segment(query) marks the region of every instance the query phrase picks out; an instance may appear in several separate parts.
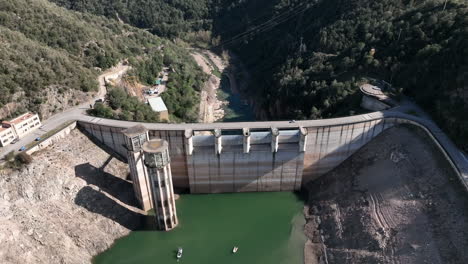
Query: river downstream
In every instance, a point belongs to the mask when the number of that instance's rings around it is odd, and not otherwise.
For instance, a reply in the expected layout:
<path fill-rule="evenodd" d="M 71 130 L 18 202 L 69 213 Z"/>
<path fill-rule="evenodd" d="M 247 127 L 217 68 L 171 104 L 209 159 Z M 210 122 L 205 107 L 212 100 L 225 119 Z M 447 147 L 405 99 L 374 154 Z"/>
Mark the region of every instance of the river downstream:
<path fill-rule="evenodd" d="M 178 247 L 183 247 L 184 253 L 180 263 L 226 264 L 233 263 L 253 264 L 257 263 L 286 264 L 302 264 L 305 239 L 303 228 L 305 221 L 303 214 L 303 202 L 293 193 L 284 192 L 282 193 L 248 193 L 226 194 L 192 195 L 182 195 L 176 203 L 179 220 L 179 226 L 170 232 L 156 231 L 135 231 L 128 236 L 120 239 L 108 250 L 94 258 L 93 262 L 97 264 L 115 263 L 176 263 L 176 252 Z M 233 254 L 231 250 L 235 246 L 239 247 L 238 253 Z"/>
<path fill-rule="evenodd" d="M 247 100 L 242 99 L 239 91 L 241 87 L 246 85 L 248 78 L 248 74 L 237 60 L 230 59 L 230 55 L 226 55 L 220 56 L 208 50 L 192 50 L 191 53 L 194 59 L 199 66 L 209 77 L 201 89 L 200 96 L 199 122 L 203 123 L 224 122 L 255 121 L 255 117 L 254 112 L 251 106 L 247 104 Z"/>

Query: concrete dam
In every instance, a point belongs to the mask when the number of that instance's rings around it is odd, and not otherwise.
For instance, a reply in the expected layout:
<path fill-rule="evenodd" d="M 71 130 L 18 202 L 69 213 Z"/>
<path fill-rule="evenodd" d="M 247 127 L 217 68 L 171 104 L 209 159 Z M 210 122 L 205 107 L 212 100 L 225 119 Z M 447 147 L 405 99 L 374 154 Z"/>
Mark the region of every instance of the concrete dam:
<path fill-rule="evenodd" d="M 147 128 L 149 139 L 162 139 L 168 142 L 172 168 L 173 185 L 175 189 L 187 189 L 192 193 L 252 192 L 263 191 L 288 191 L 299 190 L 302 186 L 326 173 L 337 166 L 364 145 L 386 129 L 398 124 L 407 123 L 422 127 L 434 139 L 458 173 L 467 168 L 457 168 L 458 164 L 463 164 L 461 154 L 455 153 L 448 148 L 454 144 L 434 124 L 415 117 L 398 112 L 383 111 L 341 118 L 320 120 L 257 122 L 190 124 L 139 123 L 88 117 L 84 120 L 78 120 L 78 125 L 103 144 L 125 159 L 128 155 L 122 130 L 140 124 Z"/>
<path fill-rule="evenodd" d="M 148 130 L 149 139 L 162 139 L 168 142 L 172 168 L 172 176 L 174 187 L 180 189 L 189 189 L 191 193 L 253 192 L 262 191 L 291 191 L 300 189 L 301 185 L 317 178 L 335 167 L 378 134 L 395 124 L 395 120 L 375 119 L 370 116 L 358 116 L 356 122 L 350 122 L 348 117 L 346 123 L 342 123 L 340 119 L 322 120 L 318 125 L 301 122 L 294 123 L 284 122 L 224 123 L 202 124 L 192 124 L 187 128 L 180 129 L 170 124 L 143 124 Z M 79 126 L 84 129 L 97 140 L 123 157 L 127 157 L 127 150 L 122 130 L 129 127 L 112 126 L 100 123 L 101 119 L 94 122 L 78 122 Z"/>

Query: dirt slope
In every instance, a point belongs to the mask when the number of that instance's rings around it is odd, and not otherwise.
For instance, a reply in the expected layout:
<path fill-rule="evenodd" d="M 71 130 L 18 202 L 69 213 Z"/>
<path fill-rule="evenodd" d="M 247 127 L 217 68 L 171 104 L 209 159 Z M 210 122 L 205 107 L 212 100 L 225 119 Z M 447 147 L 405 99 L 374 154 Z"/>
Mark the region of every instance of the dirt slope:
<path fill-rule="evenodd" d="M 307 214 L 306 234 L 309 238 L 305 248 L 306 263 L 468 263 L 468 197 L 459 183 L 455 175 L 440 153 L 421 131 L 403 127 L 399 127 L 388 130 L 376 138 L 339 167 L 308 186 L 309 200 L 306 209 Z"/>
<path fill-rule="evenodd" d="M 201 53 L 193 51 L 191 54 L 200 68 L 206 73 L 210 75 L 209 79 L 205 82 L 204 86 L 201 91 L 200 107 L 199 116 L 199 122 L 204 123 L 212 123 L 223 118 L 224 114 L 223 105 L 227 103 L 218 99 L 217 94 L 218 90 L 220 87 L 221 79 L 213 74 L 214 67 Z M 208 51 L 203 52 L 209 56 L 211 60 L 215 60 L 217 66 L 222 65 L 222 61 L 219 57 Z"/>
<path fill-rule="evenodd" d="M 0 171 L 0 257 L 0 263 L 91 263 L 91 257 L 108 248 L 114 240 L 127 234 L 139 224 L 140 218 L 139 210 L 134 207 L 135 203 L 131 184 L 123 179 L 128 175 L 127 165 L 111 157 L 77 130 L 75 130 L 63 141 L 35 154 L 33 163 L 22 169 L 14 171 L 4 170 Z"/>

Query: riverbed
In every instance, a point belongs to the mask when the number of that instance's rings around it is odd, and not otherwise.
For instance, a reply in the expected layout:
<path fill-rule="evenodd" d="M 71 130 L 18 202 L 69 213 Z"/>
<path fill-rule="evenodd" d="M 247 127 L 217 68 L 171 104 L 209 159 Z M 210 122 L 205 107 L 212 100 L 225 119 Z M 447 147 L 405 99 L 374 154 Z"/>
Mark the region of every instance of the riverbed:
<path fill-rule="evenodd" d="M 255 117 L 254 112 L 251 106 L 247 104 L 246 100 L 243 100 L 239 93 L 235 93 L 231 87 L 231 82 L 227 74 L 223 74 L 221 80 L 220 88 L 217 92 L 217 97 L 221 100 L 229 103 L 223 105 L 224 115 L 220 122 L 240 122 L 255 121 Z"/>
<path fill-rule="evenodd" d="M 192 50 L 191 54 L 198 65 L 209 77 L 201 89 L 200 98 L 199 123 L 228 122 L 254 121 L 255 117 L 253 109 L 241 96 L 240 91 L 240 87 L 245 86 L 248 74 L 243 68 L 241 64 L 238 60 L 231 60 L 207 50 Z"/>
<path fill-rule="evenodd" d="M 176 263 L 176 253 L 178 247 L 182 247 L 184 252 L 180 263 L 201 263 L 205 264 L 216 263 L 243 263 L 298 264 L 303 263 L 303 256 L 304 244 L 306 240 L 303 229 L 305 222 L 303 214 L 303 202 L 295 193 L 281 192 L 273 193 L 251 193 L 195 195 L 182 195 L 176 202 L 179 226 L 170 232 L 156 231 L 135 231 L 125 237 L 120 239 L 108 250 L 94 258 L 93 262 L 101 264 L 106 263 Z M 233 255 L 232 250 L 235 245 L 240 249 Z"/>

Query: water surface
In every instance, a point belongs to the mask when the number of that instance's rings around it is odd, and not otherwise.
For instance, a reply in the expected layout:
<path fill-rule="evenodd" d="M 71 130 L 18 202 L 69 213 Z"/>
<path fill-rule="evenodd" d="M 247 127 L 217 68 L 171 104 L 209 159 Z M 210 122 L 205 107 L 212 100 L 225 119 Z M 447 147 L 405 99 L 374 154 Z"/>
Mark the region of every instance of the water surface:
<path fill-rule="evenodd" d="M 217 122 L 238 122 L 255 121 L 255 117 L 253 109 L 250 105 L 247 104 L 245 100 L 243 100 L 239 94 L 233 92 L 231 88 L 229 79 L 226 74 L 223 74 L 221 80 L 221 84 L 217 94 L 219 100 L 228 101 L 228 105 L 225 105 L 223 108 L 225 112 L 223 119 Z"/>
<path fill-rule="evenodd" d="M 253 264 L 267 263 L 272 264 L 298 264 L 303 263 L 303 250 L 305 239 L 303 228 L 305 222 L 303 214 L 303 202 L 293 193 L 281 192 L 283 193 L 253 193 L 190 195 L 183 195 L 176 203 L 179 220 L 179 226 L 170 232 L 154 231 L 135 231 L 128 236 L 118 240 L 109 250 L 99 255 L 94 259 L 94 263 L 149 263 L 154 264 L 177 263 L 176 254 L 178 246 L 183 247 L 184 253 L 179 263 L 210 264 L 228 264 L 232 263 Z M 233 254 L 231 250 L 235 246 L 239 247 L 238 253 Z"/>

